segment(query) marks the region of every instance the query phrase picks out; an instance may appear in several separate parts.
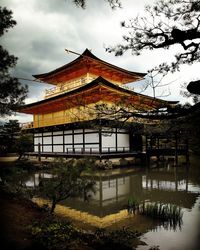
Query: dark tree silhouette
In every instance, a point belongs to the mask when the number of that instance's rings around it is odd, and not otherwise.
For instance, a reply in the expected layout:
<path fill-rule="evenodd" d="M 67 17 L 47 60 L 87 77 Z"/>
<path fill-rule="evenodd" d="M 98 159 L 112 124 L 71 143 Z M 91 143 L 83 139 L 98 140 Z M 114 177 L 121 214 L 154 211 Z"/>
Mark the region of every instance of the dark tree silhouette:
<path fill-rule="evenodd" d="M 104 0 L 107 1 L 112 9 L 121 8 L 121 1 L 119 0 Z M 86 6 L 87 0 L 74 0 L 72 1 L 76 4 L 75 5 L 84 9 L 86 8 Z"/>
<path fill-rule="evenodd" d="M 5 123 L 6 124 L 0 126 L 0 152 L 4 154 L 5 153 L 12 152 L 16 151 L 14 149 L 14 145 L 19 133 L 21 129 L 18 120 L 9 120 L 9 122 Z"/>
<path fill-rule="evenodd" d="M 15 66 L 18 59 L 14 56 L 9 54 L 7 50 L 6 50 L 0 45 L 0 84 L 0 116 L 9 115 L 20 106 L 24 103 L 24 100 L 27 94 L 27 86 L 22 86 L 18 80 L 10 75 L 9 70 Z M 12 19 L 12 11 L 9 10 L 0 6 L 0 37 L 6 33 L 9 29 L 16 25 L 16 21 Z"/>
<path fill-rule="evenodd" d="M 52 174 L 52 178 L 46 179 L 41 179 L 38 189 L 35 192 L 51 201 L 51 208 L 50 213 L 54 213 L 55 208 L 58 203 L 69 198 L 76 197 L 83 197 L 86 201 L 89 197 L 89 192 L 95 192 L 94 184 L 95 184 L 94 180 L 86 178 L 83 174 L 84 171 L 91 171 L 94 165 L 95 160 L 89 159 L 81 159 L 77 160 L 73 159 L 66 162 L 61 158 L 57 158 L 51 165 L 50 169 L 51 169 L 50 173 Z"/>
<path fill-rule="evenodd" d="M 138 16 L 128 22 L 122 22 L 121 25 L 130 30 L 129 34 L 123 37 L 124 43 L 116 46 L 107 48 L 107 51 L 111 52 L 115 52 L 116 55 L 122 55 L 126 50 L 131 50 L 133 54 L 138 55 L 144 50 L 147 49 L 152 50 L 162 48 L 168 49 L 174 45 L 179 44 L 182 49 L 183 50 L 175 55 L 175 61 L 170 64 L 164 63 L 160 64 L 156 69 L 161 73 L 165 73 L 169 71 L 173 72 L 179 69 L 179 64 L 192 64 L 200 61 L 200 44 L 199 40 L 200 36 L 200 0 L 159 0 L 152 5 L 153 6 L 147 5 L 145 8 L 145 16 Z"/>

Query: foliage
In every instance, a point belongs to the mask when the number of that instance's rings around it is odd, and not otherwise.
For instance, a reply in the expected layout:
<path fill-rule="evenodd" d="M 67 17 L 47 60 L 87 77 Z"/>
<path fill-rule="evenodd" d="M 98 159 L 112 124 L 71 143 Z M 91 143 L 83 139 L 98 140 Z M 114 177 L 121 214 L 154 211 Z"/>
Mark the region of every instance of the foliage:
<path fill-rule="evenodd" d="M 183 97 L 188 98 L 192 98 L 193 103 L 196 104 L 199 102 L 200 102 L 200 96 L 199 94 L 195 94 L 191 92 L 193 91 L 189 91 L 187 88 L 187 83 L 183 83 L 181 86 L 181 90 L 180 93 Z"/>
<path fill-rule="evenodd" d="M 121 8 L 121 1 L 119 0 L 106 0 L 109 4 L 112 9 Z M 87 0 L 73 0 L 73 1 L 75 5 L 84 9 L 86 8 L 86 6 Z"/>
<path fill-rule="evenodd" d="M 119 122 L 120 121 L 123 127 L 125 126 L 125 122 L 129 120 L 130 121 L 134 119 L 135 124 L 132 124 L 134 130 L 141 130 L 141 123 L 146 124 L 144 123 L 149 123 L 149 120 L 157 120 L 161 121 L 163 120 L 167 120 L 180 117 L 185 116 L 198 108 L 199 107 L 184 105 L 185 106 L 181 105 L 178 104 L 173 106 L 167 105 L 167 107 L 153 108 L 153 101 L 154 99 L 152 98 L 152 107 L 147 109 L 146 107 L 140 107 L 137 102 L 135 105 L 129 104 L 126 105 L 126 103 L 122 104 L 121 103 L 117 104 L 111 106 L 106 104 L 99 104 L 95 106 L 96 111 L 97 109 L 98 116 L 104 119 L 114 120 Z M 142 105 L 142 101 L 145 101 L 145 97 L 140 100 Z M 148 106 L 151 106 L 151 104 L 148 104 Z"/>
<path fill-rule="evenodd" d="M 141 207 L 140 205 L 140 213 L 147 216 L 151 216 L 151 217 L 160 219 L 165 220 L 179 220 L 181 219 L 183 214 L 182 213 L 181 208 L 177 206 L 172 204 L 168 204 L 154 203 L 155 204 L 149 203 L 143 203 Z"/>
<path fill-rule="evenodd" d="M 30 134 L 20 133 L 19 137 L 16 139 L 14 147 L 15 149 L 15 153 L 16 151 L 19 155 L 19 157 L 18 159 L 19 161 L 25 152 L 29 152 L 33 151 L 33 138 L 32 134 Z"/>
<path fill-rule="evenodd" d="M 132 214 L 138 213 L 142 215 L 143 215 L 154 218 L 154 219 L 158 219 L 162 221 L 164 227 L 168 227 L 169 226 L 171 228 L 176 229 L 177 226 L 181 227 L 183 213 L 180 207 L 172 204 L 164 204 L 157 202 L 156 203 L 144 202 L 140 204 L 132 197 L 128 200 L 128 204 L 127 209 L 129 213 L 134 213 Z"/>
<path fill-rule="evenodd" d="M 199 0 L 157 0 L 152 6 L 148 5 L 145 8 L 145 16 L 138 16 L 130 20 L 128 24 L 123 21 L 121 25 L 131 31 L 123 37 L 125 43 L 106 49 L 110 52 L 114 51 L 116 55 L 122 55 L 126 50 L 131 50 L 133 54 L 138 55 L 144 50 L 147 49 L 152 50 L 161 48 L 168 49 L 172 46 L 178 44 L 182 49 L 181 53 L 177 53 L 175 56 L 175 61 L 169 65 L 165 62 L 159 65 L 156 69 L 163 73 L 170 71 L 173 72 L 179 69 L 179 64 L 192 64 L 200 61 L 200 44 L 198 38 L 200 38 L 200 20 L 199 16 L 200 12 L 200 4 Z"/>
<path fill-rule="evenodd" d="M 34 239 L 36 243 L 43 247 L 43 249 L 76 249 L 84 248 L 89 246 L 93 249 L 112 249 L 110 248 L 119 249 L 132 249 L 131 244 L 132 246 L 132 241 L 140 235 L 138 232 L 134 232 L 128 229 L 124 228 L 120 230 L 108 231 L 104 229 L 97 229 L 94 233 L 84 232 L 72 226 L 69 222 L 63 221 L 51 216 L 46 218 L 43 220 L 34 222 L 29 228 Z"/>
<path fill-rule="evenodd" d="M 21 129 L 18 120 L 8 120 L 10 121 L 4 124 L 5 125 L 0 126 L 0 146 L 1 152 L 2 154 L 9 153 L 18 153 L 19 155 L 19 160 L 24 153 L 24 152 L 33 151 L 33 138 L 32 134 L 26 134 L 22 132 L 20 134 Z"/>
<path fill-rule="evenodd" d="M 52 204 L 50 212 L 53 213 L 57 203 L 62 201 L 70 197 L 82 197 L 86 200 L 89 199 L 89 191 L 95 192 L 94 187 L 95 182 L 86 178 L 83 174 L 84 171 L 89 171 L 93 168 L 94 160 L 90 159 L 81 159 L 77 160 L 73 159 L 65 162 L 63 158 L 58 158 L 51 164 L 50 169 L 50 174 L 52 174 L 52 178 L 46 179 L 42 179 L 37 190 L 39 195 L 43 196 L 51 201 Z"/>
<path fill-rule="evenodd" d="M 4 124 L 5 125 L 0 126 L 0 148 L 1 153 L 7 153 L 14 152 L 14 146 L 15 142 L 20 130 L 20 128 L 18 120 L 8 120 L 10 121 Z"/>
<path fill-rule="evenodd" d="M 113 166 L 112 161 L 106 160 L 104 161 L 100 161 L 94 165 L 96 166 L 95 167 L 100 170 L 108 170 L 113 168 Z"/>
<path fill-rule="evenodd" d="M 192 81 L 188 84 L 187 89 L 190 93 L 197 95 L 200 95 L 200 80 L 196 80 L 198 81 Z"/>
<path fill-rule="evenodd" d="M 23 104 L 24 104 L 24 100 L 27 94 L 27 86 L 22 86 L 19 81 L 15 78 L 10 76 L 9 70 L 15 66 L 17 61 L 16 57 L 12 55 L 9 55 L 8 51 L 6 50 L 0 45 L 0 56 L 1 60 L 0 65 L 0 90 L 1 88 L 0 97 L 0 115 L 2 116 L 9 115 Z M 16 24 L 16 21 L 12 19 L 12 11 L 8 10 L 7 9 L 0 6 L 0 36 L 1 36 Z"/>
<path fill-rule="evenodd" d="M 186 116 L 179 119 L 174 122 L 172 121 L 173 124 L 178 124 L 175 126 L 178 126 L 180 130 L 184 131 L 185 129 L 186 133 L 184 136 L 184 134 L 182 135 L 184 138 L 189 140 L 189 148 L 195 153 L 200 154 L 200 125 L 199 127 L 200 121 L 200 108 L 198 108 L 198 109 L 192 112 L 191 112 Z M 200 107 L 199 105 L 200 103 L 197 103 L 198 107 Z"/>
<path fill-rule="evenodd" d="M 133 197 L 129 197 L 128 202 L 127 209 L 129 214 L 135 214 L 139 209 L 139 202 Z"/>
<path fill-rule="evenodd" d="M 6 32 L 8 32 L 8 29 L 14 27 L 16 25 L 16 21 L 12 19 L 12 11 L 8 10 L 5 8 L 0 7 L 0 14 L 1 12 L 0 19 L 0 36 L 1 36 Z"/>
<path fill-rule="evenodd" d="M 72 225 L 68 222 L 59 220 L 53 217 L 46 217 L 45 219 L 38 221 L 34 222 L 29 228 L 31 234 L 34 239 L 34 241 L 45 249 L 68 249 L 68 248 L 77 237 L 77 235 L 79 232 L 76 228 L 72 227 Z"/>
<path fill-rule="evenodd" d="M 131 230 L 127 228 L 123 227 L 122 229 L 116 230 L 115 230 L 108 232 L 107 231 L 103 229 L 99 229 L 95 232 L 95 236 L 97 236 L 97 242 L 95 242 L 97 246 L 95 249 L 133 249 L 132 247 L 132 243 L 134 239 L 140 236 L 141 234 L 136 231 L 137 232 L 134 232 Z"/>
<path fill-rule="evenodd" d="M 31 198 L 33 194 L 32 190 L 30 190 L 26 187 L 25 182 L 24 182 L 27 176 L 27 175 L 31 169 L 31 165 L 30 163 L 26 164 L 20 163 L 22 162 L 17 162 L 15 165 L 11 166 L 9 166 L 1 167 L 0 172 L 0 177 L 1 183 L 0 181 L 1 186 L 5 192 L 9 193 L 9 195 L 12 194 L 15 196 L 22 198 Z"/>

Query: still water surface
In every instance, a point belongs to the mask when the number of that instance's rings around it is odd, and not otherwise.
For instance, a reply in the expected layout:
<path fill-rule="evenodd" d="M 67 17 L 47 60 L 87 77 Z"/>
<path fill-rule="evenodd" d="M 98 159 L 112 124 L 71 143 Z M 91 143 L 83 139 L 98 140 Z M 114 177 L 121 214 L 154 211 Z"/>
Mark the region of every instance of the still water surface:
<path fill-rule="evenodd" d="M 151 168 L 135 171 L 135 169 L 125 169 L 109 171 L 103 171 L 95 173 L 96 189 L 96 193 L 91 195 L 90 201 L 85 202 L 81 199 L 69 199 L 61 204 L 81 212 L 86 212 L 91 215 L 96 216 L 103 219 L 105 216 L 117 213 L 125 207 L 129 198 L 133 197 L 141 202 L 143 201 L 158 202 L 166 204 L 175 204 L 182 207 L 183 213 L 183 219 L 181 227 L 174 229 L 160 225 L 155 225 L 154 229 L 146 227 L 146 232 L 141 236 L 141 240 L 148 244 L 145 246 L 140 245 L 136 248 L 139 250 L 147 250 L 151 246 L 159 246 L 159 249 L 168 250 L 195 250 L 200 249 L 200 157 L 192 157 L 190 166 L 184 166 L 174 167 L 169 163 L 165 163 L 165 167 L 155 168 Z M 26 181 L 26 186 L 37 186 L 40 178 L 51 178 L 48 174 L 36 173 Z"/>

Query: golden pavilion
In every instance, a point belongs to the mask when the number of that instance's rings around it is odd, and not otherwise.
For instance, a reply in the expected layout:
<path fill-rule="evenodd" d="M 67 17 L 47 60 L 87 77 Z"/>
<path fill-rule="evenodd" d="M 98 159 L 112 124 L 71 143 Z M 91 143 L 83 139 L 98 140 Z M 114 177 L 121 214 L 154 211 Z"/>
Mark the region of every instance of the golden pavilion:
<path fill-rule="evenodd" d="M 125 87 L 124 84 L 131 83 L 144 79 L 146 74 L 142 73 L 129 71 L 106 62 L 98 58 L 87 49 L 74 60 L 67 64 L 48 73 L 33 75 L 37 80 L 54 85 L 52 89 L 46 90 L 45 96 L 43 100 L 23 106 L 20 110 L 21 112 L 33 115 L 33 124 L 26 129 L 33 132 L 34 138 L 34 155 L 39 153 L 44 156 L 51 156 L 60 155 L 66 157 L 79 157 L 85 155 L 93 155 L 102 158 L 108 158 L 126 156 L 130 156 L 136 152 L 142 152 L 142 140 L 140 136 L 136 135 L 132 126 L 136 123 L 133 119 L 125 125 L 119 121 L 112 118 L 102 116 L 96 108 L 98 104 L 110 107 L 123 104 L 123 107 L 138 109 L 152 110 L 173 105 L 176 103 L 162 100 L 137 93 L 132 90 Z"/>

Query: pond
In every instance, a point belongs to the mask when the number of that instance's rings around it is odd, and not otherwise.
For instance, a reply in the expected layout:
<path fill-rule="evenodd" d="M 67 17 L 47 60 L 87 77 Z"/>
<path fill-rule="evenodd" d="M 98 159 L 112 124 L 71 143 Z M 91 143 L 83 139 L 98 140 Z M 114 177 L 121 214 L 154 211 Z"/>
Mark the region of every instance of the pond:
<path fill-rule="evenodd" d="M 145 201 L 156 202 L 167 204 L 174 204 L 181 207 L 183 212 L 183 217 L 181 225 L 175 228 L 167 227 L 157 223 L 151 224 L 147 223 L 143 227 L 144 233 L 140 238 L 148 245 L 139 245 L 136 249 L 143 250 L 149 249 L 150 246 L 159 246 L 159 249 L 173 250 L 199 249 L 200 243 L 200 157 L 192 157 L 190 166 L 182 165 L 174 168 L 173 163 L 165 162 L 162 167 L 156 168 L 137 169 L 133 168 L 123 169 L 117 169 L 110 171 L 103 171 L 95 173 L 96 189 L 96 193 L 91 195 L 90 201 L 85 202 L 81 199 L 74 198 L 62 202 L 61 206 L 73 211 L 76 218 L 79 215 L 82 220 L 93 223 L 98 221 L 110 226 L 114 227 L 115 223 L 127 225 L 127 213 L 124 213 L 127 202 L 130 197 L 134 197 L 137 201 L 141 202 Z M 43 173 L 34 173 L 26 182 L 26 186 L 37 186 L 39 182 L 39 178 L 51 178 L 50 175 Z M 141 223 L 145 223 L 138 220 L 138 229 Z M 128 221 L 132 220 L 129 216 Z M 137 227 L 132 229 L 137 230 Z"/>

